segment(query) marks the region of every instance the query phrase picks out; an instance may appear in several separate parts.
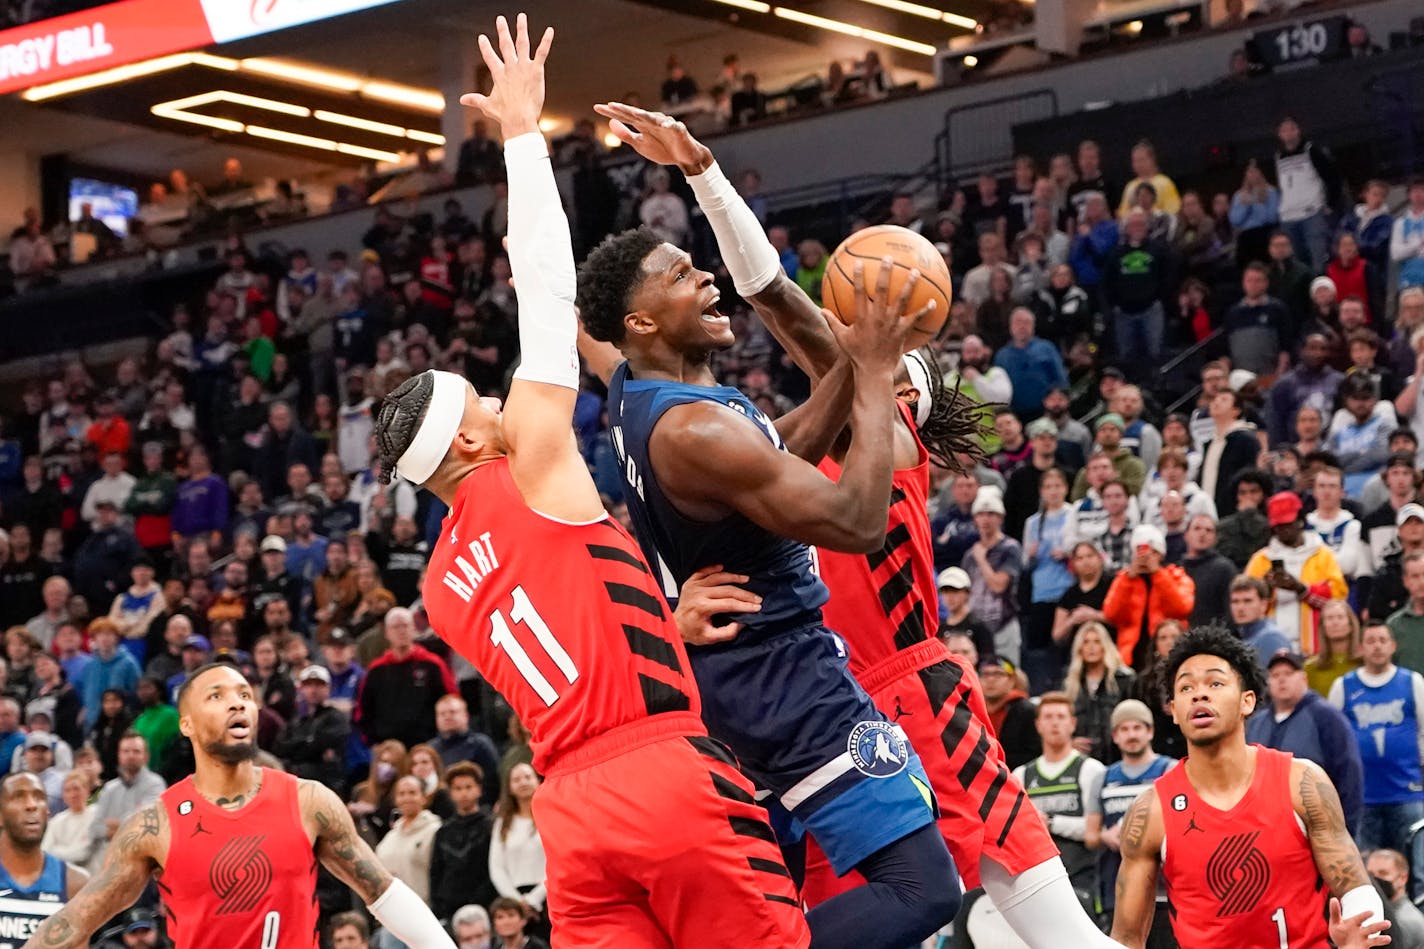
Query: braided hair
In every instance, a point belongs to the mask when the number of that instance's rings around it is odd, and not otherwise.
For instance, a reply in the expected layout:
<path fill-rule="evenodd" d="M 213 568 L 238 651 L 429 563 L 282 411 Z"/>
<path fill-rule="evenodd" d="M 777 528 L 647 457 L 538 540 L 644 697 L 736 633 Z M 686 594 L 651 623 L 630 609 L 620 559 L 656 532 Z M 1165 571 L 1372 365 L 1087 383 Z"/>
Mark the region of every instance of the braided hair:
<path fill-rule="evenodd" d="M 410 446 L 425 416 L 434 392 L 434 375 L 427 371 L 408 379 L 383 398 L 376 410 L 374 424 L 374 433 L 380 466 L 378 480 L 383 484 L 389 484 L 395 472 L 396 464 Z"/>
<path fill-rule="evenodd" d="M 950 471 L 960 473 L 972 471 L 973 463 L 985 458 L 984 439 L 991 429 L 983 414 L 983 406 L 961 391 L 961 379 L 951 391 L 945 385 L 943 372 L 932 351 L 924 346 L 918 352 L 927 371 L 930 391 L 921 395 L 932 399 L 928 418 L 917 428 L 920 438 L 930 456 L 941 466 Z M 966 455 L 972 464 L 967 464 L 960 459 Z"/>

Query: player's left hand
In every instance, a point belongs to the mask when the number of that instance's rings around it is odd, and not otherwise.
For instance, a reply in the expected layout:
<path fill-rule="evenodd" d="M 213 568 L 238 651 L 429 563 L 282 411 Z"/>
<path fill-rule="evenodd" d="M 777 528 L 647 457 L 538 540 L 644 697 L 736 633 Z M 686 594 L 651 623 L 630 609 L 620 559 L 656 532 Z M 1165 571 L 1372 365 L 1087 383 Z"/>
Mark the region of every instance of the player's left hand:
<path fill-rule="evenodd" d="M 1340 899 L 1332 897 L 1329 904 L 1329 931 L 1331 940 L 1338 949 L 1362 949 L 1389 945 L 1392 938 L 1382 933 L 1392 925 L 1388 920 L 1380 920 L 1366 927 L 1365 922 L 1369 915 L 1368 911 L 1343 920 L 1341 920 Z"/>
<path fill-rule="evenodd" d="M 683 585 L 674 617 L 684 642 L 693 645 L 704 645 L 732 640 L 740 631 L 743 624 L 734 622 L 719 627 L 712 624 L 712 617 L 719 614 L 760 612 L 761 597 L 737 585 L 749 581 L 747 576 L 724 572 L 721 565 L 714 565 L 697 570 Z"/>
<path fill-rule="evenodd" d="M 595 104 L 594 111 L 610 120 L 610 130 L 619 140 L 628 145 L 649 161 L 664 165 L 675 165 L 687 175 L 698 174 L 710 167 L 714 158 L 709 149 L 696 140 L 681 121 L 660 112 L 653 112 L 616 102 Z"/>
<path fill-rule="evenodd" d="M 552 43 L 554 32 L 552 27 L 546 28 L 537 48 L 532 53 L 526 14 L 517 15 L 515 34 L 511 36 L 508 21 L 502 15 L 496 19 L 496 32 L 500 51 L 496 53 L 488 36 L 481 34 L 477 40 L 481 54 L 494 82 L 489 94 L 469 93 L 461 97 L 461 104 L 479 109 L 500 123 L 502 136 L 507 140 L 518 135 L 538 131 L 538 123 L 545 96 L 544 65 Z"/>

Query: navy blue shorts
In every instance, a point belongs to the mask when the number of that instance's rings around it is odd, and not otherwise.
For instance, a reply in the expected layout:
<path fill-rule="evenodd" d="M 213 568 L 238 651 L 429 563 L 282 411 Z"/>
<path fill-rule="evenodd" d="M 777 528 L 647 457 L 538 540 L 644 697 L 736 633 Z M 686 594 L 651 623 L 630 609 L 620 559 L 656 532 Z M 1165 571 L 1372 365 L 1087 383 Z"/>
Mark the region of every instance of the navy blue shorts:
<path fill-rule="evenodd" d="M 888 721 L 849 673 L 844 645 L 832 632 L 818 625 L 714 648 L 689 650 L 692 669 L 702 695 L 702 714 L 710 734 L 732 749 L 742 769 L 757 786 L 770 792 L 792 819 L 787 826 L 794 832 L 810 830 L 837 873 L 843 874 L 875 852 L 935 820 L 934 798 L 922 766 L 900 727 Z"/>

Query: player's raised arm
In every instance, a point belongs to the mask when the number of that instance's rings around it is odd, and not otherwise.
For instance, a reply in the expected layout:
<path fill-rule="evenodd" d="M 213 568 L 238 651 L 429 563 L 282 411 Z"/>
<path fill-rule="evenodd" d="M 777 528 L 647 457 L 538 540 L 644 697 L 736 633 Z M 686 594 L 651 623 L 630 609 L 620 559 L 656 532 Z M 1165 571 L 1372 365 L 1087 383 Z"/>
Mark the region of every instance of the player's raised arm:
<path fill-rule="evenodd" d="M 671 117 L 619 103 L 596 104 L 595 111 L 610 119 L 610 129 L 615 135 L 650 161 L 676 166 L 683 172 L 717 239 L 719 252 L 739 294 L 752 305 L 770 330 L 800 368 L 816 381 L 831 370 L 840 352 L 815 303 L 782 269 L 779 257 L 758 220 L 717 164 L 710 150 L 694 138 L 684 124 Z"/>
<path fill-rule="evenodd" d="M 154 871 L 160 868 L 162 856 L 166 851 L 168 832 L 166 817 L 160 804 L 155 803 L 139 810 L 122 823 L 106 851 L 102 867 L 64 907 L 44 921 L 25 944 L 24 949 L 77 949 L 88 946 L 92 934 L 107 921 L 133 904 L 139 897 Z"/>
<path fill-rule="evenodd" d="M 1152 927 L 1160 867 L 1163 827 L 1155 788 L 1149 788 L 1139 796 L 1122 819 L 1121 848 L 1121 863 L 1116 884 L 1112 938 L 1125 946 L 1143 949 Z"/>
<path fill-rule="evenodd" d="M 513 34 L 503 16 L 496 23 L 497 52 L 487 35 L 479 38 L 480 51 L 494 81 L 489 94 L 466 94 L 461 101 L 500 122 L 508 180 L 509 224 L 507 247 L 518 300 L 521 356 L 503 415 L 502 429 L 514 480 L 531 506 L 544 513 L 577 521 L 598 515 L 603 508 L 577 448 L 571 422 L 579 384 L 577 348 L 576 277 L 569 228 L 552 170 L 547 145 L 538 127 L 545 96 L 545 64 L 554 36 L 550 27 L 533 50 L 526 16 L 519 13 Z"/>
<path fill-rule="evenodd" d="M 337 795 L 328 788 L 313 781 L 304 781 L 299 784 L 298 796 L 302 811 L 315 823 L 317 832 L 315 843 L 317 857 L 325 867 L 354 891 L 381 925 L 412 949 L 454 949 L 454 943 L 426 904 L 403 882 L 393 877 L 357 832 L 350 813 Z"/>
<path fill-rule="evenodd" d="M 1381 934 L 1390 924 L 1384 920 L 1383 901 L 1368 876 L 1357 847 L 1349 832 L 1337 791 L 1330 779 L 1318 765 L 1305 759 L 1295 759 L 1291 765 L 1293 805 L 1303 821 L 1317 868 L 1331 892 L 1331 936 L 1336 945 L 1342 947 L 1384 946 L 1390 943 L 1389 937 Z"/>

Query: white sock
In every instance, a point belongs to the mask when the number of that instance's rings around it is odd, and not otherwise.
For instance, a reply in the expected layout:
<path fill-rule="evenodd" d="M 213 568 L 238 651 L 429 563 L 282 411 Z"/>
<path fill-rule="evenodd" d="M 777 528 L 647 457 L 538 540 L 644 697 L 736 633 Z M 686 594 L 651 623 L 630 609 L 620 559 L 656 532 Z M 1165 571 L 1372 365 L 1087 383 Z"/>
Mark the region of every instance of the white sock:
<path fill-rule="evenodd" d="M 1031 949 L 1056 949 L 1066 946 L 1106 949 L 1121 949 L 1121 945 L 1101 932 L 1085 912 L 1074 891 L 1060 858 L 1055 857 L 1016 875 L 1011 875 L 1001 866 L 986 857 L 980 860 L 981 880 L 986 893 L 1005 920 Z"/>

